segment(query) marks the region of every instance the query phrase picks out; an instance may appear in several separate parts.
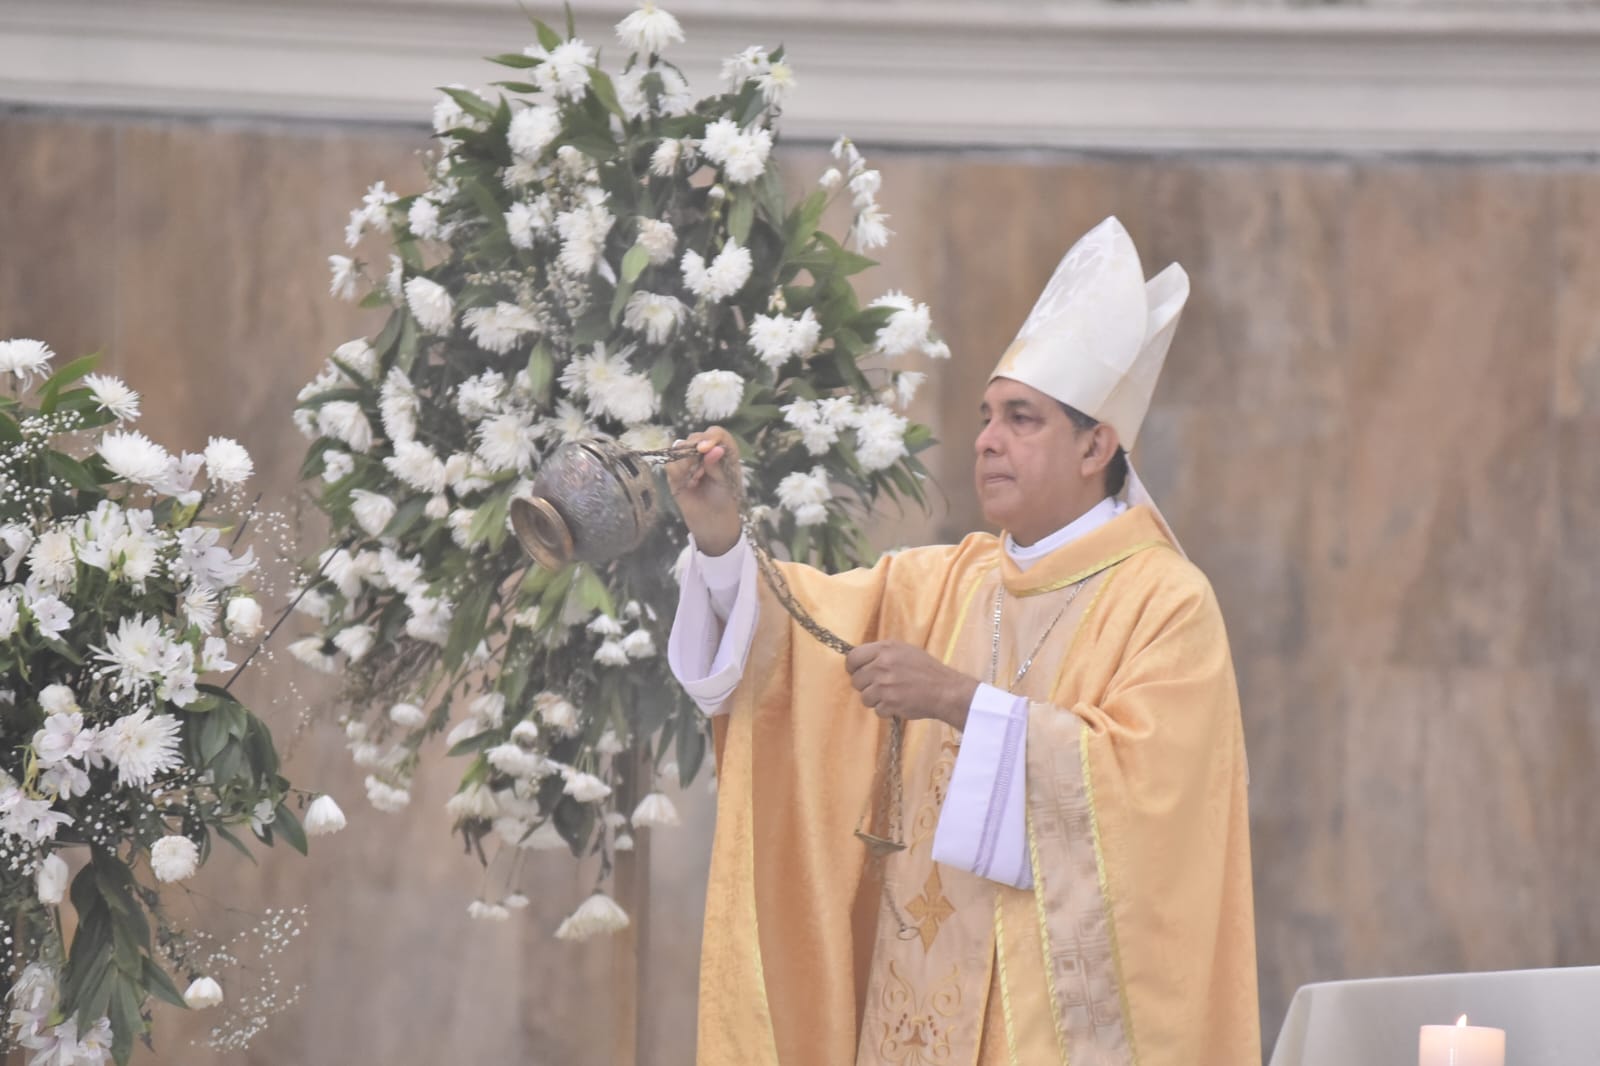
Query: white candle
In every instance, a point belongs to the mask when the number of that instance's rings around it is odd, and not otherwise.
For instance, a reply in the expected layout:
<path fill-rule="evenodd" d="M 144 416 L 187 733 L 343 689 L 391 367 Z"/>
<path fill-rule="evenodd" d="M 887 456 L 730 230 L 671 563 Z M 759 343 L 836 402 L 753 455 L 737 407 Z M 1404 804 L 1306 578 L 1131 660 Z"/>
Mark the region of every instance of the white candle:
<path fill-rule="evenodd" d="M 1467 1025 L 1467 1017 L 1463 1014 L 1455 1025 L 1427 1025 L 1420 1027 L 1419 1066 L 1505 1066 L 1505 1031 L 1501 1029 Z"/>

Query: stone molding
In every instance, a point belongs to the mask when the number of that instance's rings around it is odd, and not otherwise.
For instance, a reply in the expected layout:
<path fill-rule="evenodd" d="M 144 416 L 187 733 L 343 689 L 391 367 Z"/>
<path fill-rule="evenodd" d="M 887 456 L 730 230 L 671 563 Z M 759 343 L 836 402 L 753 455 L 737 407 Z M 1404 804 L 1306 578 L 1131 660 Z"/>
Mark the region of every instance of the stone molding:
<path fill-rule="evenodd" d="M 1483 8 L 1397 6 L 1241 7 L 1192 4 L 913 3 L 896 0 L 683 0 L 673 5 L 690 38 L 674 55 L 697 86 L 707 85 L 721 57 L 753 42 L 786 44 L 801 84 L 784 120 L 789 138 L 822 140 L 846 131 L 864 143 L 950 148 L 1539 155 L 1592 155 L 1600 151 L 1600 8 L 1524 4 Z M 421 124 L 439 83 L 477 84 L 499 76 L 480 56 L 514 49 L 532 35 L 514 0 L 8 0 L 0 6 L 0 106 L 72 107 L 146 112 Z M 579 3 L 584 37 L 615 52 L 609 26 L 631 3 Z"/>

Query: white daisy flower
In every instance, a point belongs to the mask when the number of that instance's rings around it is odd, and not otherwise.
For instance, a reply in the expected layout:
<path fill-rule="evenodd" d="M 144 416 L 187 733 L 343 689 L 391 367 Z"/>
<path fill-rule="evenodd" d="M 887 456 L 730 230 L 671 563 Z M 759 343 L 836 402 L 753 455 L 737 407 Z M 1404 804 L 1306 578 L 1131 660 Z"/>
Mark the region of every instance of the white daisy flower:
<path fill-rule="evenodd" d="M 717 422 L 729 417 L 738 410 L 742 402 L 746 382 L 735 372 L 723 370 L 709 370 L 695 375 L 689 383 L 686 395 L 686 407 L 691 416 L 705 422 Z"/>
<path fill-rule="evenodd" d="M 230 438 L 210 437 L 204 455 L 208 477 L 213 481 L 233 485 L 241 484 L 253 475 L 253 462 L 247 450 Z"/>
<path fill-rule="evenodd" d="M 687 314 L 687 310 L 682 303 L 673 296 L 640 291 L 633 294 L 627 302 L 622 324 L 627 328 L 644 334 L 647 342 L 656 345 L 663 344 L 683 321 Z"/>
<path fill-rule="evenodd" d="M 152 485 L 160 481 L 166 476 L 173 461 L 169 453 L 137 430 L 107 432 L 102 438 L 97 450 L 113 474 L 121 480 L 139 484 Z"/>
<path fill-rule="evenodd" d="M 907 419 L 884 405 L 873 405 L 861 410 L 856 416 L 853 424 L 857 437 L 857 457 L 865 471 L 871 472 L 888 468 L 907 454 L 904 437 L 909 424 Z"/>
<path fill-rule="evenodd" d="M 120 379 L 108 375 L 89 374 L 83 379 L 85 386 L 89 388 L 97 405 L 115 417 L 119 422 L 136 420 L 139 416 L 140 396 Z"/>
<path fill-rule="evenodd" d="M 392 519 L 398 507 L 391 498 L 383 494 L 355 488 L 351 493 L 351 509 L 356 522 L 368 536 L 375 538 L 379 537 Z"/>
<path fill-rule="evenodd" d="M 507 143 L 512 152 L 518 159 L 529 162 L 536 162 L 560 133 L 561 123 L 560 112 L 554 107 L 543 104 L 518 110 L 513 116 L 507 132 Z"/>
<path fill-rule="evenodd" d="M 343 301 L 353 301 L 357 298 L 360 275 L 357 263 L 349 257 L 341 255 L 329 255 L 328 260 L 331 275 L 330 295 Z"/>
<path fill-rule="evenodd" d="M 661 9 L 651 0 L 643 0 L 638 9 L 623 18 L 614 28 L 620 42 L 631 51 L 647 55 L 659 54 L 670 44 L 683 42 L 685 38 L 679 22 L 672 15 Z"/>
<path fill-rule="evenodd" d="M 687 288 L 695 295 L 711 302 L 719 302 L 737 293 L 748 280 L 753 268 L 753 260 L 748 249 L 730 241 L 708 266 L 698 252 L 687 250 L 682 257 L 681 266 Z"/>
<path fill-rule="evenodd" d="M 360 404 L 353 401 L 340 400 L 325 403 L 317 408 L 317 427 L 321 435 L 340 441 L 356 452 L 365 453 L 370 450 L 373 442 L 372 426 Z"/>
<path fill-rule="evenodd" d="M 197 845 L 186 836 L 168 835 L 158 840 L 150 849 L 151 868 L 158 881 L 167 883 L 185 880 L 197 871 L 199 863 L 199 851 Z"/>
<path fill-rule="evenodd" d="M 45 374 L 54 355 L 53 351 L 42 342 L 31 339 L 0 340 L 0 375 L 10 372 L 25 386 L 30 382 L 33 376 Z"/>
<path fill-rule="evenodd" d="M 578 39 L 572 39 L 548 51 L 536 45 L 524 50 L 527 55 L 544 61 L 531 71 L 532 79 L 541 91 L 564 100 L 578 100 L 587 90 L 589 79 L 589 69 L 595 64 L 596 51 Z"/>
<path fill-rule="evenodd" d="M 101 730 L 95 740 L 95 752 L 117 769 L 119 783 L 125 787 L 147 788 L 157 775 L 176 768 L 183 762 L 178 749 L 182 725 L 175 716 L 164 714 L 152 716 L 152 709 L 147 706 L 130 715 L 119 718 Z"/>
<path fill-rule="evenodd" d="M 408 306 L 416 320 L 425 330 L 437 334 L 446 334 L 451 330 L 454 319 L 454 302 L 447 290 L 432 280 L 422 277 L 413 277 L 406 282 L 404 289 Z"/>
<path fill-rule="evenodd" d="M 649 218 L 639 218 L 638 223 L 639 231 L 638 242 L 647 252 L 650 263 L 654 265 L 661 265 L 671 260 L 675 253 L 677 241 L 675 232 L 670 223 L 661 220 Z"/>
<path fill-rule="evenodd" d="M 827 520 L 826 503 L 832 496 L 827 473 L 824 467 L 816 466 L 810 473 L 794 472 L 784 477 L 776 488 L 780 504 L 795 515 L 796 523 L 801 526 L 819 524 Z"/>

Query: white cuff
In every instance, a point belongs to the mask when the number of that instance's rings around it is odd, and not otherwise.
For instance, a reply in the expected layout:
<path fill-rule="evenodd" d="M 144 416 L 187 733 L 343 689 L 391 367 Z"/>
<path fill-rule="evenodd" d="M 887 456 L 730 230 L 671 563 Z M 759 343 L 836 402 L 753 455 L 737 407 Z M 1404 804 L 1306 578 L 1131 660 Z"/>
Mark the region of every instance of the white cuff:
<path fill-rule="evenodd" d="M 1026 839 L 1026 793 L 1025 786 L 1028 701 L 985 684 L 978 687 L 970 706 L 960 748 L 935 833 L 932 853 L 934 860 L 1017 888 L 1030 889 L 1033 882 Z"/>
<path fill-rule="evenodd" d="M 707 555 L 695 547 L 693 554 L 706 588 L 710 595 L 711 604 L 719 620 L 726 620 L 730 614 L 743 578 L 746 562 L 751 553 L 743 533 L 730 550 L 719 556 Z"/>
<path fill-rule="evenodd" d="M 754 555 L 742 541 L 735 549 L 719 557 L 706 557 L 694 548 L 691 537 L 691 550 L 682 580 L 679 603 L 668 642 L 668 664 L 675 677 L 705 714 L 714 715 L 723 712 L 726 701 L 740 682 L 754 635 L 759 612 L 759 592 Z M 735 559 L 738 564 L 738 576 L 724 622 L 716 608 L 716 591 L 709 583 L 704 565 L 706 560 L 725 568 Z"/>

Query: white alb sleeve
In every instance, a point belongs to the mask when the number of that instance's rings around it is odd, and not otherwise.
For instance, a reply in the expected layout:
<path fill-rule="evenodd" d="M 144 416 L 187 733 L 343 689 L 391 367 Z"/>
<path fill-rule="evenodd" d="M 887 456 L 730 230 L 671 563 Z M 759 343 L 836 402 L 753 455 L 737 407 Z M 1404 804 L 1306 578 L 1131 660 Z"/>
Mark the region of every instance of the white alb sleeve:
<path fill-rule="evenodd" d="M 971 703 L 958 755 L 935 832 L 932 853 L 934 860 L 1016 888 L 1029 889 L 1033 882 L 1026 837 L 1026 741 L 1028 714 L 1028 701 L 986 684 L 979 686 Z"/>
<path fill-rule="evenodd" d="M 703 712 L 710 716 L 723 712 L 725 702 L 741 679 L 758 619 L 759 593 L 754 555 L 742 536 L 733 549 L 720 556 L 706 556 L 692 545 L 682 581 L 679 603 L 668 642 L 667 657 L 672 673 Z"/>

